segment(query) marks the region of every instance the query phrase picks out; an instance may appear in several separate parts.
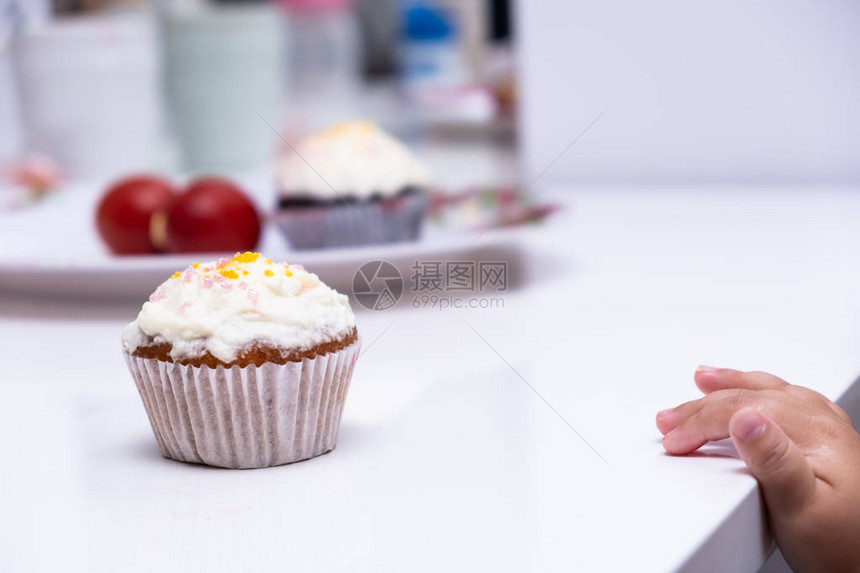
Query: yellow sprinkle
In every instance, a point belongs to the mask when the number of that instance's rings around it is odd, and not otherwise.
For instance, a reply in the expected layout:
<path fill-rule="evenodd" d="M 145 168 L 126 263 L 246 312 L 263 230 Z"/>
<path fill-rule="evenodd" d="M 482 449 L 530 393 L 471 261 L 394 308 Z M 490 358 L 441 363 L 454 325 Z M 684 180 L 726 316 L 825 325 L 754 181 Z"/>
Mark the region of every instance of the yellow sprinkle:
<path fill-rule="evenodd" d="M 232 257 L 232 261 L 239 263 L 252 263 L 256 261 L 261 255 L 255 252 L 248 251 L 243 253 L 238 253 Z"/>
<path fill-rule="evenodd" d="M 293 276 L 293 273 L 289 270 L 286 271 L 286 276 L 291 277 Z"/>
<path fill-rule="evenodd" d="M 171 280 L 172 279 L 178 278 L 181 274 L 181 273 L 182 272 L 178 271 L 171 276 Z"/>
<path fill-rule="evenodd" d="M 351 131 L 363 135 L 371 134 L 375 129 L 375 125 L 370 120 L 354 120 L 352 121 L 346 121 L 335 124 L 321 131 L 319 134 L 322 138 L 338 137 L 347 134 Z"/>
<path fill-rule="evenodd" d="M 269 258 L 265 260 L 267 265 L 272 265 L 272 260 L 273 259 Z"/>
<path fill-rule="evenodd" d="M 228 270 L 219 270 L 219 273 L 226 278 L 231 279 L 238 279 L 239 275 L 236 271 L 231 269 L 226 269 Z"/>
<path fill-rule="evenodd" d="M 196 269 L 199 267 L 199 263 L 198 262 L 194 262 L 192 266 L 195 270 Z"/>
<path fill-rule="evenodd" d="M 249 273 L 249 271 L 245 270 L 242 271 L 243 275 L 248 275 Z"/>
<path fill-rule="evenodd" d="M 268 269 L 267 268 L 264 272 L 264 273 L 267 277 L 271 277 L 275 275 L 274 274 L 272 270 Z"/>

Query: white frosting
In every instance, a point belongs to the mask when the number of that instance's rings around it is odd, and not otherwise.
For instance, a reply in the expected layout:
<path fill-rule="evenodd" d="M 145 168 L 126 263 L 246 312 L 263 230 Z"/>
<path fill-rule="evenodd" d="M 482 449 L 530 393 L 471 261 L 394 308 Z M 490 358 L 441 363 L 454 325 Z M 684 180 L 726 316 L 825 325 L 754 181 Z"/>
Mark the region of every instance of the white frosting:
<path fill-rule="evenodd" d="M 295 151 L 289 149 L 280 169 L 279 178 L 281 195 L 307 194 L 324 199 L 347 197 L 366 198 L 375 194 L 391 196 L 408 186 L 425 186 L 429 180 L 429 170 L 405 146 L 369 121 L 354 121 L 338 124 L 312 135 L 300 143 Z"/>
<path fill-rule="evenodd" d="M 322 283 L 316 275 L 305 271 L 302 266 L 274 263 L 254 253 L 244 253 L 217 262 L 201 263 L 175 275 L 160 285 L 143 306 L 135 321 L 125 327 L 122 337 L 123 349 L 129 353 L 144 345 L 166 343 L 172 344 L 171 356 L 173 360 L 198 357 L 208 352 L 225 363 L 234 361 L 242 349 L 255 342 L 290 350 L 303 350 L 350 335 L 356 324 L 347 296 L 338 293 Z"/>

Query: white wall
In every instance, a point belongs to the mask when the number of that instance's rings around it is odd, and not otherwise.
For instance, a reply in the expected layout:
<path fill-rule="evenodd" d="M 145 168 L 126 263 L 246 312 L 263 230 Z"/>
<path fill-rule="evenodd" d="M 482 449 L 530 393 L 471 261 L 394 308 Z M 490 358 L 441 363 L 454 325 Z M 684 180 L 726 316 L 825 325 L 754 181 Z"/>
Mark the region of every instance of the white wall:
<path fill-rule="evenodd" d="M 860 3 L 856 0 L 519 0 L 517 21 L 523 96 L 520 122 L 527 182 L 549 164 L 597 114 L 609 107 L 602 119 L 547 172 L 540 182 L 658 182 L 689 181 L 718 182 L 860 182 Z"/>

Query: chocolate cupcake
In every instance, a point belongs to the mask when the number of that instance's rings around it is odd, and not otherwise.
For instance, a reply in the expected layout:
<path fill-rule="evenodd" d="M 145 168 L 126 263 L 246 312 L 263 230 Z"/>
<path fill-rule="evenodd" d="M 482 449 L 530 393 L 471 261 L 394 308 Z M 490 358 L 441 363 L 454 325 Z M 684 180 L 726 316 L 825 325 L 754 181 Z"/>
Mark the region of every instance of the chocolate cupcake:
<path fill-rule="evenodd" d="M 255 468 L 279 465 L 307 459 L 330 451 L 335 447 L 341 414 L 360 344 L 353 314 L 346 297 L 333 290 L 298 265 L 279 264 L 250 252 L 211 263 L 197 263 L 175 274 L 156 289 L 135 320 L 123 330 L 122 350 L 143 402 L 162 454 L 171 459 L 229 468 Z"/>
<path fill-rule="evenodd" d="M 299 249 L 389 243 L 414 240 L 420 236 L 428 200 L 426 189 L 429 179 L 429 171 L 405 146 L 370 122 L 354 121 L 332 126 L 305 139 L 283 162 L 279 175 L 279 198 L 275 218 L 292 247 Z"/>

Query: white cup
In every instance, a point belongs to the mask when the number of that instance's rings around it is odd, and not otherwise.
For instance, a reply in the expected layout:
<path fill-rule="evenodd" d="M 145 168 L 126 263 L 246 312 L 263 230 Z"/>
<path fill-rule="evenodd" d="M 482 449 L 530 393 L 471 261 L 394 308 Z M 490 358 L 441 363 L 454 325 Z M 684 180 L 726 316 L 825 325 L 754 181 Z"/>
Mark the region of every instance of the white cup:
<path fill-rule="evenodd" d="M 46 154 L 57 162 L 68 176 L 77 178 L 110 177 L 132 170 L 152 169 L 163 159 L 158 150 L 162 129 L 161 93 L 159 82 L 159 63 L 154 21 L 147 13 L 107 17 L 83 17 L 55 20 L 41 27 L 22 32 L 15 40 L 21 111 L 28 151 Z"/>
<path fill-rule="evenodd" d="M 193 11 L 187 14 L 166 14 L 163 18 L 162 38 L 165 70 L 165 85 L 168 96 L 171 128 L 178 139 L 185 166 L 192 171 L 244 169 L 262 166 L 273 157 L 278 137 L 271 127 L 278 128 L 277 114 L 283 73 L 282 57 L 284 25 L 280 12 L 269 4 L 254 4 L 246 6 L 229 6 Z"/>

